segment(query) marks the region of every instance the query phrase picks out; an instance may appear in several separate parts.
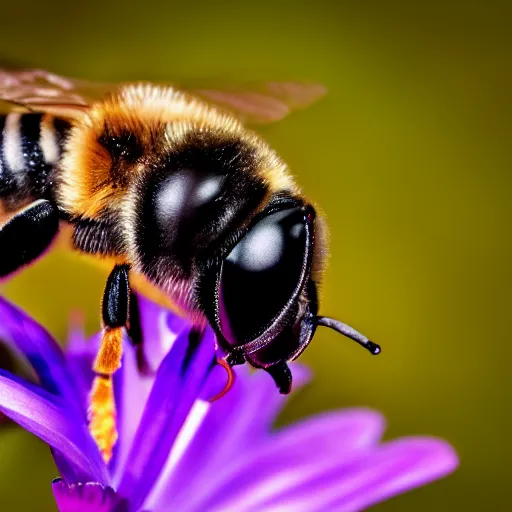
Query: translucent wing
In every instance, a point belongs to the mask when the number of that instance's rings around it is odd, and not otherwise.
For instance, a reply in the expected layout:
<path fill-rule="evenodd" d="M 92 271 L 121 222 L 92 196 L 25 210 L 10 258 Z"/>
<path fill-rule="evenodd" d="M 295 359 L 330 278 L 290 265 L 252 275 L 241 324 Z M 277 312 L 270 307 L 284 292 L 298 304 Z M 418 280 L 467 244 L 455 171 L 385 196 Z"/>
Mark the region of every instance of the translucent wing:
<path fill-rule="evenodd" d="M 326 94 L 326 89 L 322 84 L 311 82 L 291 82 L 257 82 L 246 84 L 240 87 L 211 88 L 189 88 L 190 92 L 233 112 L 244 121 L 251 123 L 269 123 L 281 120 L 289 114 L 294 111 L 306 108 L 320 99 Z"/>
<path fill-rule="evenodd" d="M 0 101 L 4 104 L 0 107 L 5 111 L 14 109 L 53 113 L 65 117 L 75 117 L 86 109 L 91 102 L 99 98 L 114 86 L 110 84 L 94 83 L 60 76 L 41 69 L 0 69 Z"/>
<path fill-rule="evenodd" d="M 13 106 L 17 109 L 47 112 L 64 117 L 76 117 L 86 109 L 94 101 L 100 99 L 109 91 L 121 84 L 89 82 L 57 75 L 41 69 L 15 70 L 0 70 L 0 102 L 4 103 L 2 110 L 12 110 Z M 183 86 L 168 83 L 159 85 L 171 85 L 189 92 L 234 113 L 244 121 L 251 123 L 268 123 L 280 120 L 293 111 L 305 108 L 320 99 L 326 92 L 325 87 L 317 82 L 254 82 L 239 86 L 203 87 Z"/>

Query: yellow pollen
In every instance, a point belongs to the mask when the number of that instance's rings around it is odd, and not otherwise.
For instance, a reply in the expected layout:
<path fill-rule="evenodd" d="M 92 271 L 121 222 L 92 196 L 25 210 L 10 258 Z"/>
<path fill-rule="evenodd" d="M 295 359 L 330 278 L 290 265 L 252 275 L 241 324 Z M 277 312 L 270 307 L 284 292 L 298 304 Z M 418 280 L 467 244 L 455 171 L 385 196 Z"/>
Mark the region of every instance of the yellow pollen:
<path fill-rule="evenodd" d="M 89 430 L 99 449 L 105 462 L 108 463 L 112 457 L 114 447 L 118 438 L 116 419 L 117 419 L 112 376 L 121 366 L 122 348 L 122 328 L 105 328 L 100 349 L 96 358 L 93 369 L 99 375 L 95 377 L 89 399 L 88 419 L 89 423 Z"/>
<path fill-rule="evenodd" d="M 90 396 L 90 404 L 88 412 L 89 426 L 89 430 L 99 449 L 105 462 L 108 463 L 112 456 L 114 447 L 118 437 L 116 426 L 116 420 L 117 416 L 114 397 L 112 376 L 96 376 L 94 380 Z"/>

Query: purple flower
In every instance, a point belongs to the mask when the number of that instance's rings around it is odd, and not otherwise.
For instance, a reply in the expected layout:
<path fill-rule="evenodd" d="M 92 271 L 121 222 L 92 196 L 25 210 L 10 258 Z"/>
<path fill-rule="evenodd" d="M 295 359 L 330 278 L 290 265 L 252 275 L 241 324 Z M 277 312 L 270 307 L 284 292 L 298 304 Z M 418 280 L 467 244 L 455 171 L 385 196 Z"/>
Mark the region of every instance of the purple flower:
<path fill-rule="evenodd" d="M 453 449 L 444 441 L 432 438 L 406 438 L 382 444 L 383 419 L 378 413 L 360 408 L 325 413 L 279 430 L 271 430 L 272 424 L 287 399 L 276 392 L 274 383 L 265 372 L 250 372 L 245 368 L 236 369 L 238 378 L 232 390 L 223 398 L 213 403 L 206 401 L 221 388 L 226 377 L 224 370 L 214 365 L 214 341 L 212 331 L 207 331 L 200 343 L 190 346 L 187 322 L 140 297 L 141 323 L 145 341 L 143 355 L 126 342 L 122 368 L 115 376 L 119 437 L 110 465 L 106 466 L 87 428 L 87 397 L 93 377 L 91 366 L 99 340 L 98 335 L 88 342 L 80 332 L 73 332 L 65 354 L 44 328 L 0 297 L 0 338 L 25 357 L 37 375 L 37 384 L 23 380 L 5 370 L 0 370 L 0 411 L 43 440 L 50 446 L 61 477 L 52 483 L 55 497 L 60 512 L 211 511 L 355 511 L 443 476 L 454 470 L 458 462 Z M 302 385 L 308 380 L 307 371 L 301 365 L 292 365 L 296 384 Z"/>

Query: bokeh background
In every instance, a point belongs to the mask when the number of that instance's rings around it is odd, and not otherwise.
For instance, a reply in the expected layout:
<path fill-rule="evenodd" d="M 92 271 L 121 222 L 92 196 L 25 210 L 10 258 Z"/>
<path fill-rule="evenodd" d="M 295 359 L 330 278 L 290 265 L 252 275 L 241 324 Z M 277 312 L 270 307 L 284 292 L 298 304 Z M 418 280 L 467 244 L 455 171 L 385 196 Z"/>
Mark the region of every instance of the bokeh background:
<path fill-rule="evenodd" d="M 319 105 L 261 131 L 288 163 L 307 194 L 323 208 L 331 226 L 331 258 L 323 289 L 322 312 L 344 320 L 383 344 L 383 354 L 376 359 L 333 332 L 321 329 L 301 360 L 312 367 L 316 376 L 314 383 L 291 403 L 280 420 L 282 424 L 325 409 L 364 405 L 383 411 L 388 420 L 387 438 L 417 433 L 446 437 L 460 453 L 461 469 L 447 479 L 376 507 L 379 511 L 511 510 L 510 477 L 512 415 L 510 406 L 511 218 L 512 35 L 510 2 L 412 2 L 258 1 L 246 2 L 90 0 L 83 2 L 26 0 L 3 2 L 0 57 L 8 62 L 40 66 L 62 74 L 97 80 L 180 80 L 218 78 L 236 82 L 254 79 L 314 79 L 327 85 L 330 94 Z M 61 340 L 65 339 L 69 310 L 79 308 L 86 312 L 89 332 L 98 327 L 98 305 L 106 273 L 58 250 L 5 286 L 3 293 L 32 313 Z M 49 480 L 57 475 L 46 446 L 15 427 L 0 432 L 0 509 L 54 511 Z"/>

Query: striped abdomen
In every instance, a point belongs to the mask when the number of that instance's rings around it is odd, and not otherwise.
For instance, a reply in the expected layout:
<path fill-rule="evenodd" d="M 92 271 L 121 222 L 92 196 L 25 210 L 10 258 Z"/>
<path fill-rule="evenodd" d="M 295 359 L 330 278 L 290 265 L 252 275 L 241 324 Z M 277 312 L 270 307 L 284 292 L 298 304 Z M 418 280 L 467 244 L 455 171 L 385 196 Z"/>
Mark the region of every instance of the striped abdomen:
<path fill-rule="evenodd" d="M 54 169 L 60 158 L 69 124 L 48 114 L 31 114 L 11 113 L 7 115 L 0 116 L 0 201 L 6 210 L 15 209 L 37 198 L 52 199 L 54 173 Z"/>

